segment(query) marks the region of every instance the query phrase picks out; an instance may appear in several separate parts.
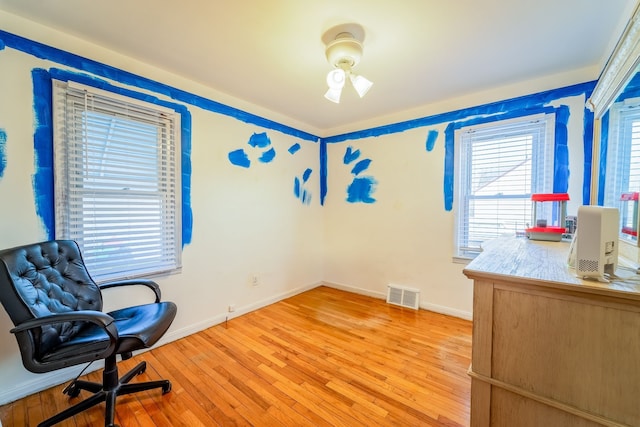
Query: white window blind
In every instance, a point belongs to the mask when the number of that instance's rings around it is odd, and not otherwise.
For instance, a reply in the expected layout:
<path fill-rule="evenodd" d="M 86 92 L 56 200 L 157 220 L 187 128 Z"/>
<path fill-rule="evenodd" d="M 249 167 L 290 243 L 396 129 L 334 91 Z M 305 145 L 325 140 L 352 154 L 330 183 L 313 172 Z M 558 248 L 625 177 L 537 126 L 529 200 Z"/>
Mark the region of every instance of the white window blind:
<path fill-rule="evenodd" d="M 56 237 L 76 240 L 81 247 L 85 263 L 95 280 L 100 281 L 136 277 L 173 271 L 181 267 L 181 220 L 179 115 L 174 111 L 98 89 L 54 80 L 54 140 Z"/>
<path fill-rule="evenodd" d="M 616 207 L 621 211 L 620 220 L 633 221 L 633 214 L 634 204 L 620 200 L 623 193 L 640 192 L 640 99 L 631 99 L 613 105 L 610 110 L 606 168 L 604 205 Z M 623 238 L 635 240 L 634 236 L 622 235 Z M 622 225 L 636 226 L 636 224 L 630 223 Z"/>
<path fill-rule="evenodd" d="M 506 235 L 522 235 L 532 221 L 532 208 L 531 195 L 535 193 L 551 193 L 553 177 L 553 150 L 554 114 L 547 114 L 491 123 L 475 127 L 460 128 L 456 133 L 457 183 L 455 257 L 471 258 L 481 251 L 481 244 L 486 240 Z"/>

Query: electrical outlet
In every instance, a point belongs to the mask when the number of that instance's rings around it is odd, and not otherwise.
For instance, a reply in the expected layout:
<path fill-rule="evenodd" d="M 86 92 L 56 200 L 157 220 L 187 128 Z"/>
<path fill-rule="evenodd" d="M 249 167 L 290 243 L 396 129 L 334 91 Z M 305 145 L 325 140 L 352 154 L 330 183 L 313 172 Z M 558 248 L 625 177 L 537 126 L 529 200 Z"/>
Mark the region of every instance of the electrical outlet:
<path fill-rule="evenodd" d="M 259 279 L 257 275 L 252 275 L 251 280 L 251 285 L 254 286 L 254 287 L 259 285 Z"/>
<path fill-rule="evenodd" d="M 235 304 L 230 304 L 228 307 L 228 312 L 234 312 L 235 310 Z"/>

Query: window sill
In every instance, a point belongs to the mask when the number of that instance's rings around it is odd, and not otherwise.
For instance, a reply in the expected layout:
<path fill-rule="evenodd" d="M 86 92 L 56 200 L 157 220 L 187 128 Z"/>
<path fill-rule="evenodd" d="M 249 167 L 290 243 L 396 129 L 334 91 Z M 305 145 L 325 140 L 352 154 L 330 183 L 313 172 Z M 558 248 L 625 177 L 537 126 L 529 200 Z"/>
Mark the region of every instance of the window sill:
<path fill-rule="evenodd" d="M 453 256 L 452 258 L 452 262 L 455 264 L 463 264 L 465 265 L 472 261 L 475 257 L 476 256 L 464 256 L 466 257 L 458 256 Z"/>

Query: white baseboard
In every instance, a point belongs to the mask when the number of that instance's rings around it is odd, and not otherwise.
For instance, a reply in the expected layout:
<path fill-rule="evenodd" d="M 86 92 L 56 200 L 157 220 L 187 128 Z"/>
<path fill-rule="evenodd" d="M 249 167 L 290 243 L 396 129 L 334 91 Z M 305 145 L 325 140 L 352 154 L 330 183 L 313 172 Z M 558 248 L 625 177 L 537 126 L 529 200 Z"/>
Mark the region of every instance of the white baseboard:
<path fill-rule="evenodd" d="M 460 310 L 423 301 L 420 301 L 419 307 L 426 310 L 467 320 L 472 320 L 472 313 L 470 312 Z M 386 293 L 368 290 L 348 285 L 323 281 L 321 284 L 325 286 L 371 297 L 386 300 Z"/>
<path fill-rule="evenodd" d="M 455 309 L 448 307 L 421 301 L 420 304 L 420 308 L 430 311 L 462 319 L 472 321 L 472 313 L 466 311 Z"/>
<path fill-rule="evenodd" d="M 223 322 L 250 312 L 314 288 L 319 286 L 323 283 L 316 283 L 303 286 L 281 293 L 249 305 L 237 308 L 235 312 L 219 314 L 192 325 L 167 332 L 156 344 L 153 348 L 160 346 L 196 333 Z M 14 386 L 4 384 L 0 392 L 0 406 L 71 380 L 81 372 L 85 365 L 79 365 L 48 373 L 40 374 L 31 379 Z M 83 373 L 86 374 L 103 368 L 103 361 L 96 361 Z M 135 353 L 137 354 L 150 350 L 146 349 Z"/>
<path fill-rule="evenodd" d="M 5 385 L 0 393 L 0 405 L 6 404 L 57 385 L 61 384 L 74 378 L 81 372 L 85 365 L 76 366 L 48 373 L 40 374 L 33 378 L 22 382 L 15 386 L 9 385 Z M 90 368 L 85 371 L 85 374 L 102 368 L 104 364 L 101 360 L 92 364 Z"/>
<path fill-rule="evenodd" d="M 168 343 L 204 330 L 216 325 L 267 306 L 290 297 L 315 288 L 322 285 L 321 281 L 313 284 L 302 286 L 286 292 L 281 293 L 242 307 L 237 307 L 233 313 L 228 313 L 220 314 L 197 323 L 175 330 L 170 331 L 163 336 L 154 347 Z"/>

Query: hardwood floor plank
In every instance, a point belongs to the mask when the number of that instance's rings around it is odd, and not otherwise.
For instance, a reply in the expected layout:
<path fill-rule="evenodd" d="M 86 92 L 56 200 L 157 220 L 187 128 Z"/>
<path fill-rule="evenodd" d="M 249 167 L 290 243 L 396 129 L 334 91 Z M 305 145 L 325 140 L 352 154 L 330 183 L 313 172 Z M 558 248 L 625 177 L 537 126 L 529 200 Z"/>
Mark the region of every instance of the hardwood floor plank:
<path fill-rule="evenodd" d="M 321 426 L 408 426 L 460 427 L 469 425 L 470 379 L 466 373 L 471 359 L 471 322 L 423 310 L 414 310 L 388 305 L 384 301 L 325 287 L 319 287 L 138 355 L 118 364 L 121 375 L 141 360 L 147 360 L 148 370 L 132 382 L 167 378 L 173 383 L 172 391 L 165 395 L 155 390 L 119 397 L 116 410 L 118 423 L 123 427 L 228 426 Z M 32 425 L 89 396 L 85 391 L 79 398 L 69 399 L 63 395 L 61 385 L 0 407 L 0 418 L 4 427 Z M 104 403 L 76 416 L 59 426 L 87 427 L 104 425 Z M 93 381 L 101 380 L 101 372 L 94 372 L 85 377 Z"/>

